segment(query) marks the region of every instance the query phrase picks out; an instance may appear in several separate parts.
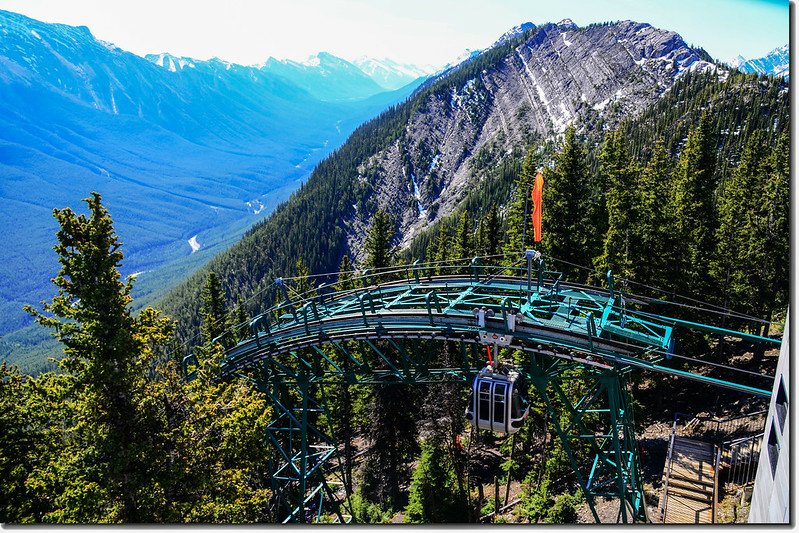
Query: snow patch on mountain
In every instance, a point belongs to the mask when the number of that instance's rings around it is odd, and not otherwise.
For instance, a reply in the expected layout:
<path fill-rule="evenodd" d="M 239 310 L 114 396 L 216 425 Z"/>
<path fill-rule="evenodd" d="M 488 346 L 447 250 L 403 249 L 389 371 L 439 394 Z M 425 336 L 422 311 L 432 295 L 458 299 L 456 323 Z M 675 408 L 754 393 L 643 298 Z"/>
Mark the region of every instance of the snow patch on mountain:
<path fill-rule="evenodd" d="M 431 65 L 420 65 L 401 63 L 388 58 L 383 58 L 379 59 L 362 56 L 351 62 L 379 85 L 388 90 L 395 90 L 408 84 L 420 78 L 429 76 L 439 69 Z"/>
<path fill-rule="evenodd" d="M 187 241 L 189 245 L 191 248 L 191 253 L 194 253 L 201 249 L 201 245 L 198 241 L 197 239 L 198 235 L 194 235 Z"/>
<path fill-rule="evenodd" d="M 525 22 L 521 24 L 516 26 L 515 26 L 506 32 L 498 39 L 493 43 L 492 47 L 494 47 L 502 44 L 509 40 L 513 39 L 526 32 L 536 27 L 532 22 Z"/>

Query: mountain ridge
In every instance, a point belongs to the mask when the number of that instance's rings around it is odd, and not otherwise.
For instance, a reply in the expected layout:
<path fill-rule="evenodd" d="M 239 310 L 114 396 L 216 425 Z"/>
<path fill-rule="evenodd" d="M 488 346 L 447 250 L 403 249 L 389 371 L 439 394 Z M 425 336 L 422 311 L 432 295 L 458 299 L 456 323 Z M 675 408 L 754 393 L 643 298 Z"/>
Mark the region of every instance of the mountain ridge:
<path fill-rule="evenodd" d="M 779 76 L 788 80 L 790 72 L 790 52 L 789 45 L 786 44 L 774 49 L 764 56 L 759 58 L 748 60 L 740 55 L 733 62 L 733 67 L 737 68 L 742 72 L 763 75 Z"/>
<path fill-rule="evenodd" d="M 88 28 L 47 24 L 12 12 L 0 10 L 0 171 L 6 177 L 0 184 L 0 196 L 7 207 L 0 212 L 0 220 L 9 230 L 9 246 L 0 251 L 0 335 L 31 322 L 22 311 L 23 304 L 41 301 L 53 292 L 49 280 L 58 267 L 51 246 L 56 225 L 51 215 L 53 207 L 75 206 L 94 189 L 103 194 L 127 250 L 123 274 L 140 272 L 137 296 L 159 290 L 157 269 L 176 262 L 196 268 L 191 239 L 201 246 L 202 257 L 240 234 L 298 187 L 318 161 L 340 144 L 357 125 L 411 94 L 413 85 L 394 92 L 384 91 L 347 101 L 323 101 L 281 76 L 218 60 L 182 62 L 172 55 L 146 59 L 94 38 Z M 176 269 L 174 276 L 185 275 L 187 266 Z"/>
<path fill-rule="evenodd" d="M 407 246 L 418 232 L 451 213 L 480 176 L 472 172 L 473 163 L 486 152 L 500 154 L 527 146 L 532 139 L 555 139 L 572 122 L 605 129 L 658 100 L 684 72 L 706 72 L 723 77 L 727 72 L 706 60 L 706 54 L 689 47 L 678 34 L 633 21 L 576 28 L 569 24 L 545 24 L 477 55 L 421 85 L 410 100 L 357 129 L 341 148 L 319 164 L 304 188 L 246 234 L 242 241 L 214 260 L 207 268 L 215 270 L 243 298 L 265 289 L 269 276 L 291 275 L 294 259 L 302 257 L 314 273 L 333 271 L 344 253 L 357 262 L 364 256 L 363 238 L 377 208 L 389 211 L 396 225 L 398 246 Z M 177 318 L 186 332 L 196 326 L 196 312 L 187 312 L 196 305 L 202 273 L 198 273 L 162 302 L 165 311 Z M 326 205 L 324 214 L 318 211 L 320 205 Z M 299 227 L 311 233 L 301 236 Z"/>

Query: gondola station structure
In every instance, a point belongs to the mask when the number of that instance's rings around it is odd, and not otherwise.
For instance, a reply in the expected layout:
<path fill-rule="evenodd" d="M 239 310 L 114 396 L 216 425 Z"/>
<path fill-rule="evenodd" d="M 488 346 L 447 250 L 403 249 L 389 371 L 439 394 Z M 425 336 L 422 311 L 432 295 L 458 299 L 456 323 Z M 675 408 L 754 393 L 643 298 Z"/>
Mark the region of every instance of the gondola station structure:
<path fill-rule="evenodd" d="M 285 280 L 277 280 L 273 289 L 282 300 L 244 325 L 249 335 L 237 342 L 232 330 L 216 339 L 226 349 L 220 373 L 250 379 L 268 396 L 275 414 L 266 436 L 274 450 L 271 467 L 274 512 L 285 522 L 319 521 L 323 512 L 344 523 L 351 518 L 337 473 L 341 468 L 335 435 L 319 422 L 327 408 L 325 386 L 335 383 L 378 385 L 397 383 L 409 385 L 461 384 L 471 391 L 463 425 L 508 436 L 520 430 L 528 416 L 530 396 L 537 395 L 545 406 L 592 516 L 599 523 L 596 498 L 610 498 L 618 502 L 617 522 L 628 523 L 651 521 L 645 505 L 640 458 L 627 382 L 631 371 L 653 372 L 677 377 L 686 388 L 698 384 L 729 389 L 767 399 L 772 393 L 731 367 L 702 372 L 705 362 L 679 353 L 679 335 L 683 331 L 778 346 L 779 340 L 663 315 L 662 301 L 618 291 L 611 271 L 601 287 L 567 282 L 561 272 L 547 270 L 543 254 L 530 250 L 519 253 L 517 266 L 483 265 L 483 258 L 434 265 L 420 262 L 359 274 L 354 289 L 337 291 L 324 284 L 308 294 L 289 297 Z M 439 343 L 450 343 L 457 355 L 449 364 L 436 363 L 431 350 Z M 193 355 L 184 359 L 184 370 L 190 378 L 197 362 Z M 576 399 L 565 393 L 577 381 L 584 393 Z M 310 504 L 319 514 L 309 518 L 304 511 Z M 356 341 L 361 348 L 355 354 L 349 347 Z"/>

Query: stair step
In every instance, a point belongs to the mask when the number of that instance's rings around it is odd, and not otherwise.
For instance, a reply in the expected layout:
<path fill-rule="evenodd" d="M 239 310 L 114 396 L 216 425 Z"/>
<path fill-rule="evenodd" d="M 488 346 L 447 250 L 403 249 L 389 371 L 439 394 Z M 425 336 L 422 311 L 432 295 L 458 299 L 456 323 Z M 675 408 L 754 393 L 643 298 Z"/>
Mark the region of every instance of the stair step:
<path fill-rule="evenodd" d="M 713 484 L 698 482 L 695 480 L 684 480 L 686 479 L 671 477 L 668 482 L 668 487 L 670 491 L 672 487 L 679 489 L 688 490 L 702 494 L 707 494 L 712 498 L 713 490 Z"/>
<path fill-rule="evenodd" d="M 669 484 L 673 480 L 684 483 L 691 483 L 703 486 L 713 488 L 714 483 L 712 478 L 706 480 L 704 479 L 698 479 L 694 476 L 686 476 L 672 470 L 671 476 L 669 478 Z M 664 479 L 665 482 L 665 476 Z"/>
<path fill-rule="evenodd" d="M 712 504 L 712 494 L 708 494 L 703 492 L 699 492 L 678 488 L 674 488 L 670 485 L 668 489 L 670 499 L 676 496 L 689 499 L 710 505 Z"/>

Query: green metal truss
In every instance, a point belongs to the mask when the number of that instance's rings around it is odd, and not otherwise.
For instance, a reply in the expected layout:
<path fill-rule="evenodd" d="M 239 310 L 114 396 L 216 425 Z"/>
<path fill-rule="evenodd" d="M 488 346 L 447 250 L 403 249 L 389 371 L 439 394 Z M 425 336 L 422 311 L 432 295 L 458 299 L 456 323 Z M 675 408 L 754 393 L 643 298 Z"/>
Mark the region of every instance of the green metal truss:
<path fill-rule="evenodd" d="M 647 521 L 633 416 L 625 386 L 625 375 L 633 368 L 642 368 L 766 397 L 770 391 L 678 368 L 669 360 L 675 346 L 672 329 L 676 326 L 764 342 L 776 342 L 770 339 L 632 310 L 642 302 L 615 292 L 610 272 L 607 289 L 563 282 L 559 273 L 546 271 L 543 261 L 533 261 L 528 252 L 527 269 L 495 271 L 490 277 L 476 259 L 463 275 L 424 276 L 424 266 L 415 264 L 403 280 L 366 286 L 352 291 L 321 293 L 311 298 L 290 300 L 280 279 L 277 285 L 284 293 L 283 303 L 250 321 L 251 336 L 233 346 L 225 335 L 215 340 L 228 347 L 222 373 L 237 374 L 246 369 L 256 369 L 254 380 L 269 397 L 277 414 L 267 433 L 275 452 L 272 466 L 276 512 L 287 522 L 316 521 L 324 508 L 340 521 L 348 521 L 351 515 L 339 502 L 347 496 L 340 470 L 340 460 L 331 428 L 318 426 L 325 408 L 324 386 L 333 383 L 385 384 L 390 382 L 411 384 L 457 382 L 467 386 L 485 363 L 480 345 L 487 344 L 521 351 L 526 355 L 520 369 L 545 403 L 594 518 L 600 521 L 595 506 L 596 497 L 613 497 L 619 501 L 618 521 L 625 523 Z M 462 346 L 460 363 L 448 368 L 432 367 L 429 351 L 404 348 L 421 340 L 457 342 Z M 566 382 L 579 380 L 587 392 L 576 402 L 564 392 Z M 350 341 L 358 341 L 371 355 L 359 358 L 346 348 Z M 484 323 L 477 318 L 480 308 L 486 313 Z"/>

